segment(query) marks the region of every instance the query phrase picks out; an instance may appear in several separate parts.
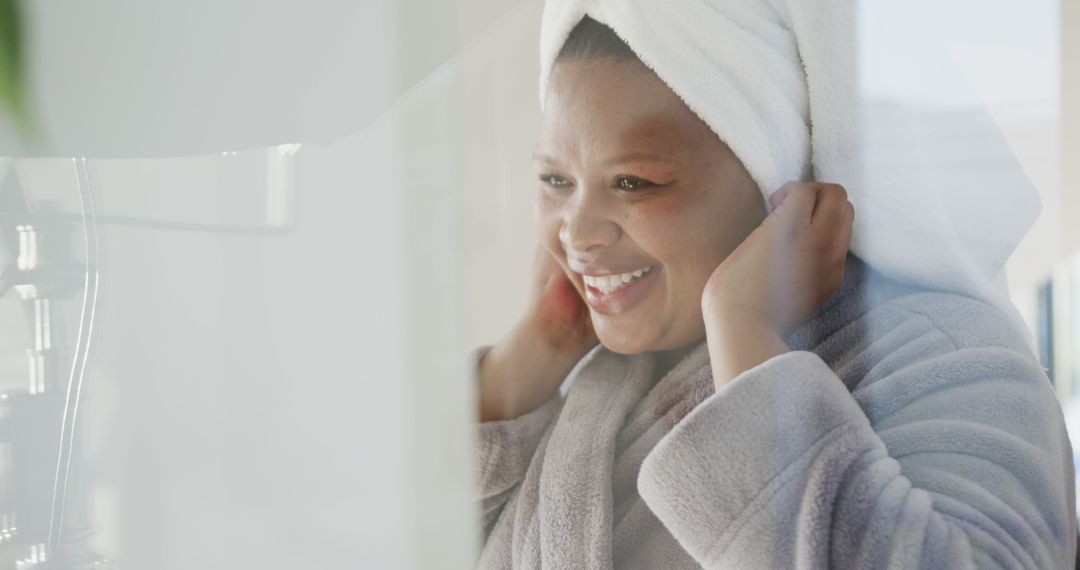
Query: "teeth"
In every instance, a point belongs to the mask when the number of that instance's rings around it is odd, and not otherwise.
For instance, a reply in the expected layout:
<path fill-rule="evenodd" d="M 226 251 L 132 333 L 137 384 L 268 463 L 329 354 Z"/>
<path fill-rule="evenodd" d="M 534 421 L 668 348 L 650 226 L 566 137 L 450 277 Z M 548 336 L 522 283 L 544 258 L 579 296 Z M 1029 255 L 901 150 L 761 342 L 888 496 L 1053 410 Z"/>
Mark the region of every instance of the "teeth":
<path fill-rule="evenodd" d="M 651 266 L 618 275 L 598 276 L 594 276 L 582 275 L 586 284 L 597 289 L 603 294 L 607 294 L 615 290 L 620 289 L 629 284 L 638 278 L 646 274 L 651 270 Z"/>

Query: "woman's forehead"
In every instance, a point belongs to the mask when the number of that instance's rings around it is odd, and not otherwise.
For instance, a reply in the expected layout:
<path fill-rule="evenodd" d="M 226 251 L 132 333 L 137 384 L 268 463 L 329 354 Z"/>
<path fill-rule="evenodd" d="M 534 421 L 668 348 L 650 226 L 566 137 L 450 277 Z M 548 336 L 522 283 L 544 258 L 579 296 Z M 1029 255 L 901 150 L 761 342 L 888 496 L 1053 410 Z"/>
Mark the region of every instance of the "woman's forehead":
<path fill-rule="evenodd" d="M 637 60 L 617 61 L 606 58 L 564 61 L 556 65 L 550 83 L 547 109 L 562 113 L 581 111 L 614 110 L 646 114 L 661 111 L 675 112 L 686 110 L 679 97 L 653 71 Z"/>
<path fill-rule="evenodd" d="M 541 145 L 595 144 L 610 147 L 641 147 L 672 155 L 677 154 L 685 147 L 699 144 L 704 136 L 710 136 L 713 132 L 682 101 L 677 95 L 650 70 L 639 62 L 613 62 L 609 60 L 560 63 L 551 85 L 553 91 L 544 112 L 541 131 Z"/>
<path fill-rule="evenodd" d="M 629 113 L 605 113 L 605 118 L 595 118 L 587 122 L 559 121 L 544 126 L 534 157 L 538 160 L 551 163 L 557 162 L 566 154 L 587 154 L 593 162 L 605 167 L 628 162 L 650 162 L 676 165 L 684 163 L 693 150 L 701 147 L 701 129 L 687 121 L 685 117 L 673 116 L 668 113 L 656 113 L 640 116 Z M 712 133 L 704 126 L 707 135 Z"/>

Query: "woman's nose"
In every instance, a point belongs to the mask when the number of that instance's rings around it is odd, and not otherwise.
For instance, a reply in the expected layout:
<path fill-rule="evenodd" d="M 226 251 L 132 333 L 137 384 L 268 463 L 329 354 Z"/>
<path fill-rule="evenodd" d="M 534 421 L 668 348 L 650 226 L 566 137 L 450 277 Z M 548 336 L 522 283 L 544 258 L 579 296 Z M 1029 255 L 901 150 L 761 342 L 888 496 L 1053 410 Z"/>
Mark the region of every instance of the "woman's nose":
<path fill-rule="evenodd" d="M 615 244 L 621 236 L 621 228 L 613 219 L 602 198 L 587 190 L 581 192 L 567 209 L 559 233 L 559 237 L 565 250 L 586 253 Z"/>

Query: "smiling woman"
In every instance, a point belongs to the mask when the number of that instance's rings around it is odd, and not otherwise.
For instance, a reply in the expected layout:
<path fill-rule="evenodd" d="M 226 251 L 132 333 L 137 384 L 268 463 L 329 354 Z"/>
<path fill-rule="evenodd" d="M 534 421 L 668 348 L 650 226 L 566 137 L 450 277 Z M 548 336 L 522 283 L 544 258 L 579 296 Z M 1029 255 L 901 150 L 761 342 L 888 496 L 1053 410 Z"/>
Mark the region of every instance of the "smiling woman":
<path fill-rule="evenodd" d="M 642 35 L 657 18 L 673 16 L 636 5 L 587 15 L 580 2 L 548 0 L 541 49 L 558 57 L 542 59 L 543 120 L 534 160 L 538 180 L 536 280 L 528 310 L 497 344 L 476 351 L 480 408 L 477 491 L 485 520 L 481 568 L 695 568 L 1064 567 L 1074 559 L 1075 513 L 1068 439 L 1052 387 L 1011 319 L 993 303 L 943 288 L 928 288 L 888 276 L 850 251 L 855 211 L 844 186 L 806 177 L 767 187 L 777 172 L 803 173 L 811 156 L 809 137 L 771 131 L 774 110 L 765 104 L 742 107 L 733 98 L 773 83 L 761 80 L 732 90 L 732 98 L 694 99 L 700 84 L 673 80 L 653 65 L 684 39 L 675 33 L 658 42 Z M 700 16 L 723 22 L 679 21 L 688 36 L 724 25 L 794 50 L 790 21 L 803 16 L 754 0 L 709 0 Z M 776 78 L 772 101 L 806 102 L 806 79 Z M 764 117 L 731 116 L 753 127 L 737 139 L 719 118 L 730 109 L 751 109 Z M 710 72 L 738 84 L 728 52 L 708 52 Z M 808 107 L 795 104 L 795 131 L 812 123 Z M 761 48 L 750 42 L 735 58 Z M 589 16 L 608 17 L 613 28 Z"/>
<path fill-rule="evenodd" d="M 592 321 L 599 339 L 611 350 L 628 354 L 653 351 L 670 364 L 706 335 L 701 312 L 701 293 L 711 273 L 763 220 L 767 212 L 760 190 L 732 151 L 655 74 L 635 58 L 619 60 L 599 56 L 575 46 L 598 34 L 585 24 L 567 39 L 572 56 L 563 55 L 552 75 L 548 106 L 543 117 L 537 164 L 541 184 L 538 211 L 540 241 L 557 260 L 592 312 Z M 650 270 L 634 281 L 632 272 Z"/>

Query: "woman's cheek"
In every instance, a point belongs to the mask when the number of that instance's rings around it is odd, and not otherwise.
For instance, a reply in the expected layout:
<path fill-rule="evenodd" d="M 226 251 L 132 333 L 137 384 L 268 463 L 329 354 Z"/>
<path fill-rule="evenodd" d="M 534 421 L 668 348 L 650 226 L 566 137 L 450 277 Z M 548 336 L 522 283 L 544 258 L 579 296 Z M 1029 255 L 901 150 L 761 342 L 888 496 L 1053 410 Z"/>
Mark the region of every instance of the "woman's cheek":
<path fill-rule="evenodd" d="M 633 232 L 639 245 L 665 265 L 672 280 L 668 283 L 680 290 L 674 295 L 689 306 L 698 309 L 701 294 L 707 279 L 730 250 L 729 222 L 715 204 L 698 195 L 673 194 L 641 202 L 626 223 L 634 227 Z"/>
<path fill-rule="evenodd" d="M 636 227 L 637 239 L 641 242 L 647 242 L 661 246 L 668 242 L 679 241 L 685 245 L 685 225 L 693 220 L 696 213 L 692 204 L 678 195 L 658 193 L 652 196 L 640 198 L 627 210 L 624 219 L 627 224 Z"/>

